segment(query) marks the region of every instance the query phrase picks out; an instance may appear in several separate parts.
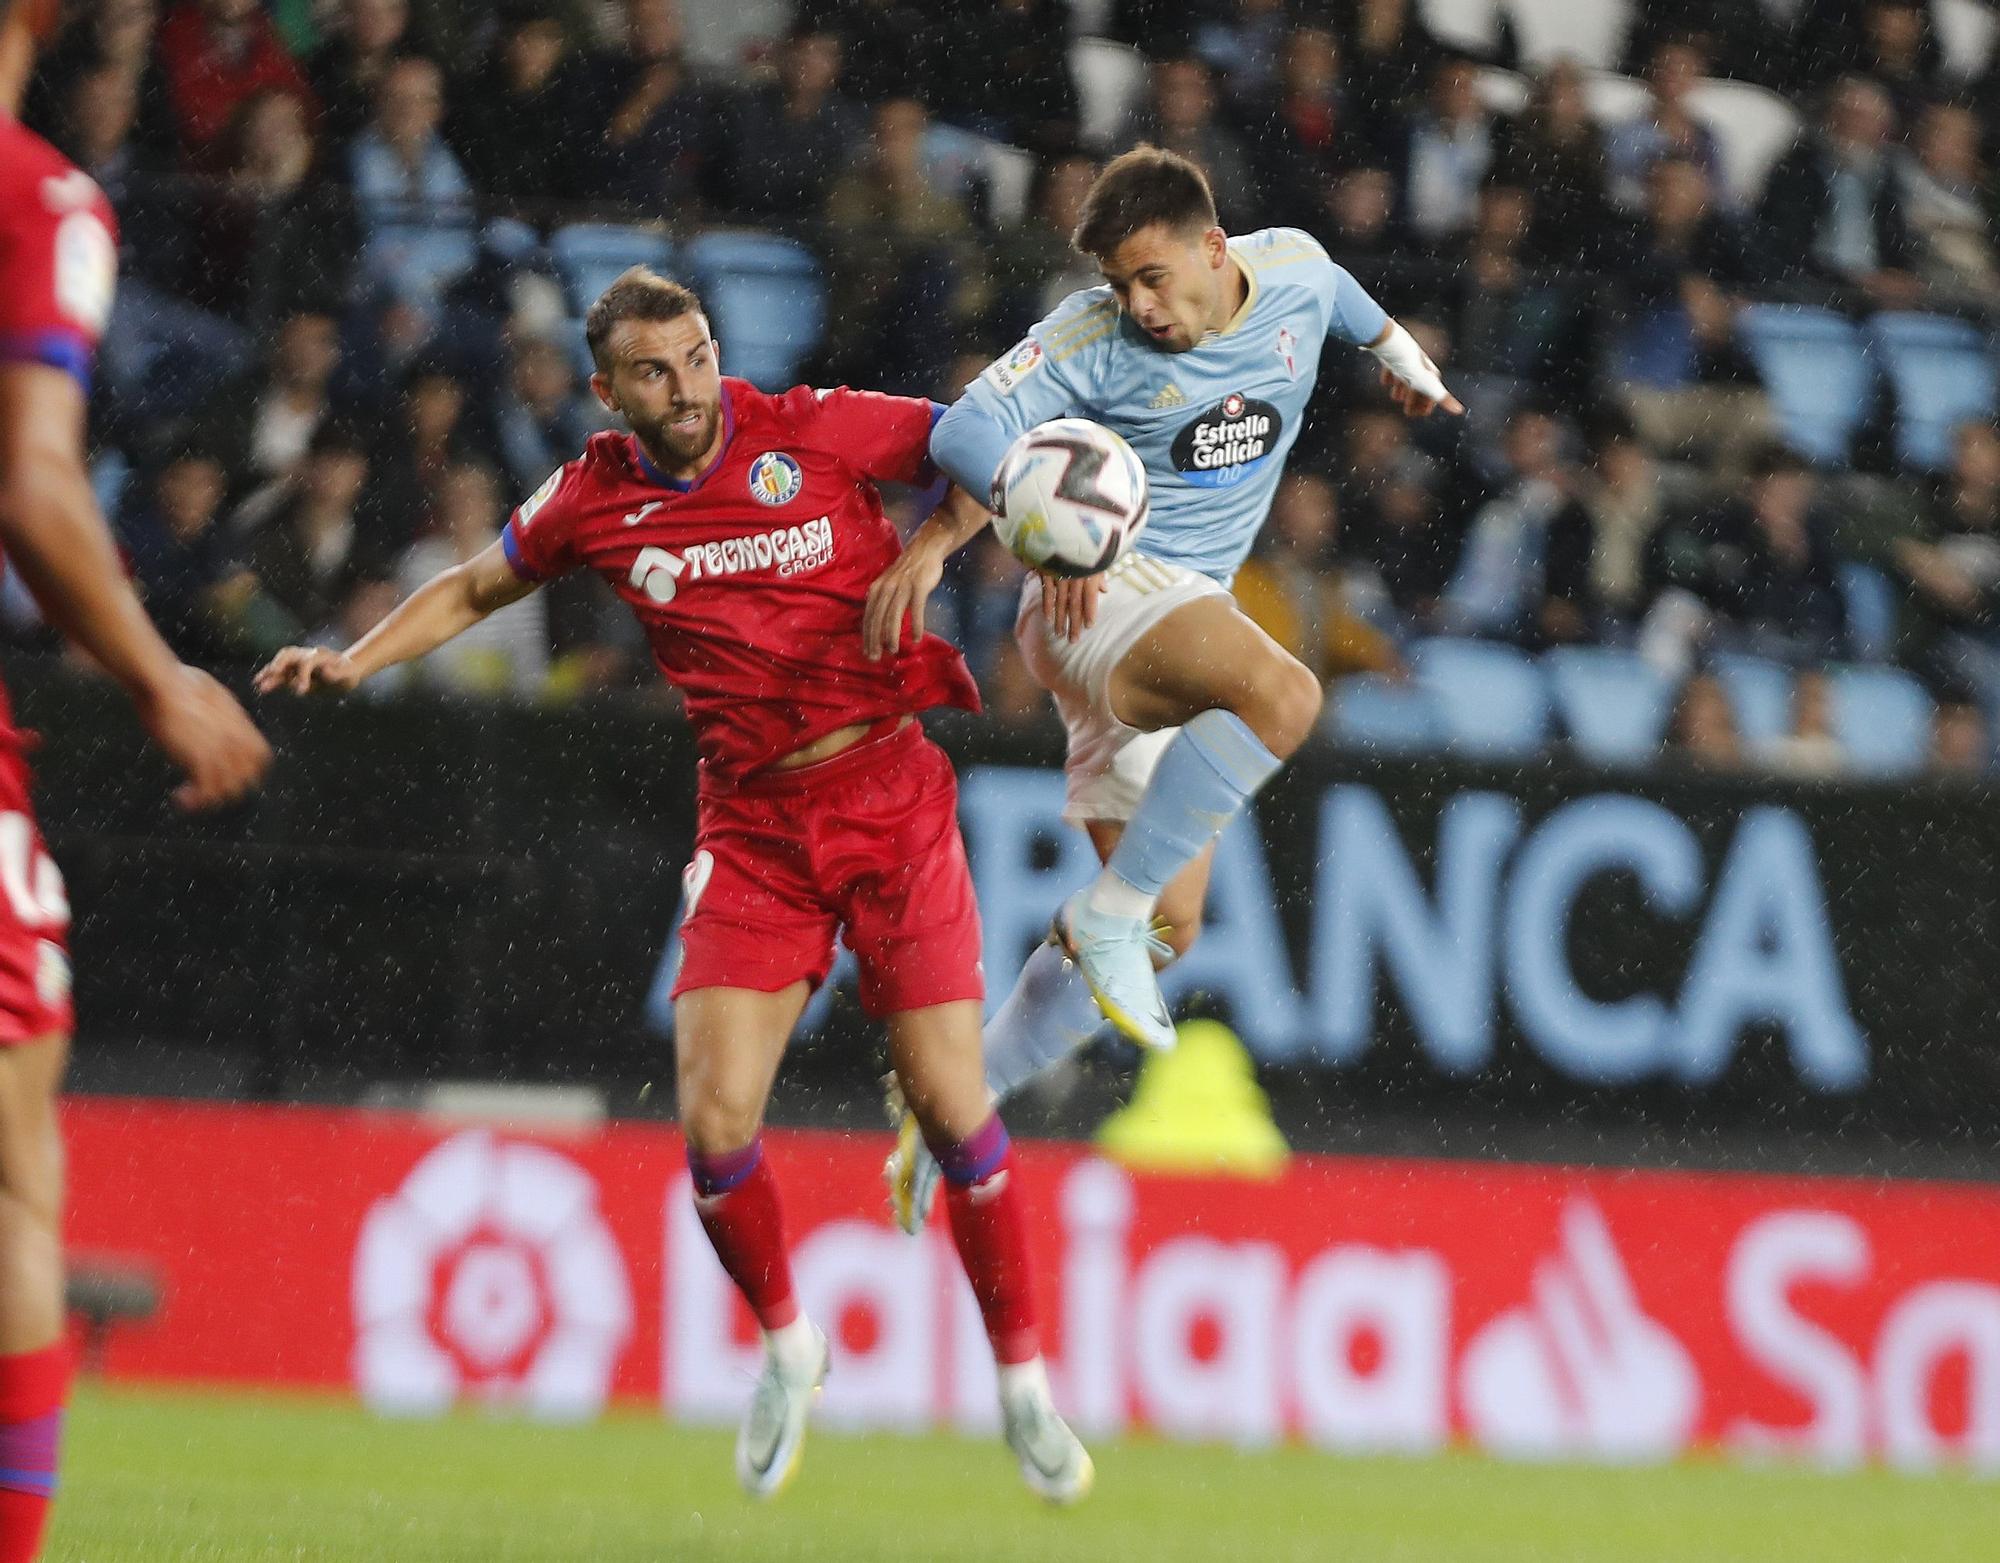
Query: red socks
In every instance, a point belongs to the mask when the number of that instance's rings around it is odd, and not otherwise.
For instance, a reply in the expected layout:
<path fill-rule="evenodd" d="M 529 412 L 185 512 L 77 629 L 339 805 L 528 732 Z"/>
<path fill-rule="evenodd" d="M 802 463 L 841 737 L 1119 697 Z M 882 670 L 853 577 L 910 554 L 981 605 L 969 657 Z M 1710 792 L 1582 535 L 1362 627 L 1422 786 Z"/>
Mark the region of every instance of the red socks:
<path fill-rule="evenodd" d="M 738 1151 L 706 1156 L 689 1147 L 687 1158 L 693 1179 L 696 1210 L 720 1262 L 750 1306 L 760 1325 L 767 1330 L 778 1329 L 798 1318 L 800 1310 L 795 1298 L 776 1181 L 763 1158 L 759 1139 Z"/>
<path fill-rule="evenodd" d="M 1006 1367 L 1038 1357 L 1040 1346 L 1023 1217 L 1012 1177 L 1011 1143 L 997 1112 L 979 1129 L 960 1143 L 930 1146 L 945 1177 L 945 1197 L 956 1247 L 978 1304 L 998 1363 Z"/>
<path fill-rule="evenodd" d="M 67 1342 L 60 1341 L 37 1352 L 0 1356 L 0 1563 L 30 1563 L 37 1556 L 56 1484 L 57 1454 L 71 1361 Z"/>

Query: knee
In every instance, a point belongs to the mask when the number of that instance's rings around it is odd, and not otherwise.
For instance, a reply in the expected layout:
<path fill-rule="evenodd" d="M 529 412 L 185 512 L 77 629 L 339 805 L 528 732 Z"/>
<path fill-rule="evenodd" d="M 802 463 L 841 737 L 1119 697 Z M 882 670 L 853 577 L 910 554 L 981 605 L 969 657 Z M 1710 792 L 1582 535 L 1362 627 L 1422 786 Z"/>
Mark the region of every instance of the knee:
<path fill-rule="evenodd" d="M 723 1155 L 748 1146 L 760 1131 L 763 1102 L 752 1094 L 697 1080 L 684 1083 L 680 1105 L 680 1120 L 684 1137 L 691 1151 L 705 1155 Z"/>
<path fill-rule="evenodd" d="M 1323 706 L 1323 689 L 1317 676 L 1293 658 L 1274 658 L 1268 666 L 1258 670 L 1237 713 L 1272 753 L 1284 759 L 1293 754 L 1313 731 Z"/>

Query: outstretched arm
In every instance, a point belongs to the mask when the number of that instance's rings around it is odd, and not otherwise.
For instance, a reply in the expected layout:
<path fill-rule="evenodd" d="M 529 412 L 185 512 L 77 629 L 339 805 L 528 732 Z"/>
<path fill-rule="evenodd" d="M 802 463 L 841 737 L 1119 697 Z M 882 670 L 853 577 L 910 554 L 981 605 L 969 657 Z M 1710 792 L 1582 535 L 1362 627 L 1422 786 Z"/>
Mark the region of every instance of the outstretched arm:
<path fill-rule="evenodd" d="M 521 577 L 507 558 L 502 544 L 496 542 L 471 560 L 448 569 L 429 580 L 344 653 L 327 648 L 287 647 L 257 674 L 256 687 L 262 694 L 284 689 L 303 696 L 317 686 L 346 690 L 384 669 L 428 654 L 497 610 L 532 593 L 539 583 Z"/>
<path fill-rule="evenodd" d="M 258 782 L 271 761 L 269 747 L 231 695 L 206 674 L 183 665 L 158 634 L 134 592 L 92 493 L 83 457 L 84 399 L 80 383 L 63 369 L 36 362 L 0 363 L 0 542 L 46 619 L 122 684 L 152 737 L 188 776 L 175 795 L 183 807 L 202 808 L 236 798 Z"/>
<path fill-rule="evenodd" d="M 940 583 L 945 560 L 981 531 L 991 517 L 985 505 L 956 484 L 950 488 L 936 510 L 919 526 L 895 561 L 871 584 L 863 614 L 864 654 L 873 661 L 900 648 L 904 618 L 910 621 L 913 642 L 925 634 L 924 614 L 928 598 Z"/>

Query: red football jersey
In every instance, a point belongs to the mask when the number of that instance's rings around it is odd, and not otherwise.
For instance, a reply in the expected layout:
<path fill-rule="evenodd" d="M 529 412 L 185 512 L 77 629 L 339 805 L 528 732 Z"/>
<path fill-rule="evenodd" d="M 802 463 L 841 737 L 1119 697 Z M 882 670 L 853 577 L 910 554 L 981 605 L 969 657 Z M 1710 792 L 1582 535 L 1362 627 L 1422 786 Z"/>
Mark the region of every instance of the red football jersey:
<path fill-rule="evenodd" d="M 37 362 L 66 370 L 84 382 L 110 310 L 116 279 L 115 217 L 103 193 L 95 183 L 46 142 L 15 121 L 0 116 L 0 362 Z"/>
<path fill-rule="evenodd" d="M 768 394 L 739 379 L 722 380 L 723 445 L 712 464 L 688 484 L 670 480 L 653 468 L 630 433 L 601 433 L 513 512 L 501 537 L 508 559 L 523 578 L 540 581 L 586 566 L 608 581 L 642 622 L 661 673 L 684 692 L 705 766 L 722 779 L 739 777 L 844 726 L 942 705 L 979 709 L 977 689 L 957 649 L 932 634 L 875 663 L 862 655 L 862 611 L 869 586 L 900 552 L 900 542 L 881 505 L 875 480 L 927 480 L 932 402 L 842 388 Z"/>
<path fill-rule="evenodd" d="M 94 353 L 109 314 L 116 280 L 115 217 L 101 189 L 52 146 L 16 121 L 0 116 L 0 363 L 36 363 L 64 370 L 87 389 Z M 0 693 L 0 731 L 12 731 L 4 691 Z"/>

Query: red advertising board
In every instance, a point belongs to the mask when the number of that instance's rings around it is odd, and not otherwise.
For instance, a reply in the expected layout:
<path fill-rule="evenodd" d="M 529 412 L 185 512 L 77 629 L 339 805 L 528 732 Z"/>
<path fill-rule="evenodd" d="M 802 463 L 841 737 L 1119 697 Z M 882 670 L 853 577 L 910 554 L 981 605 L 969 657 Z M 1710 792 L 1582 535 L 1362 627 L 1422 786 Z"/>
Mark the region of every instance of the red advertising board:
<path fill-rule="evenodd" d="M 1072 1146 L 1021 1147 L 1053 1374 L 1067 1411 L 1094 1433 L 1143 1426 L 1170 1436 L 1414 1451 L 1464 1441 L 1503 1453 L 1631 1459 L 1666 1457 L 1695 1445 L 1844 1462 L 2000 1467 L 2000 1188 L 1300 1156 L 1270 1183 L 1129 1173 Z M 678 1137 L 668 1128 L 619 1124 L 568 1137 L 468 1129 L 404 1115 L 78 1098 L 64 1112 L 72 1159 L 70 1237 L 78 1251 L 144 1261 L 164 1288 L 158 1317 L 113 1335 L 106 1371 L 131 1378 L 350 1387 L 375 1406 L 409 1414 L 482 1398 L 553 1416 L 590 1416 L 610 1397 L 654 1399 L 672 1416 L 723 1418 L 737 1413 L 755 1348 L 690 1210 Z M 774 1131 L 766 1145 L 783 1184 L 801 1294 L 838 1343 L 823 1408 L 828 1420 L 863 1426 L 990 1425 L 992 1381 L 975 1315 L 942 1233 L 911 1241 L 886 1224 L 878 1177 L 887 1137 Z"/>

